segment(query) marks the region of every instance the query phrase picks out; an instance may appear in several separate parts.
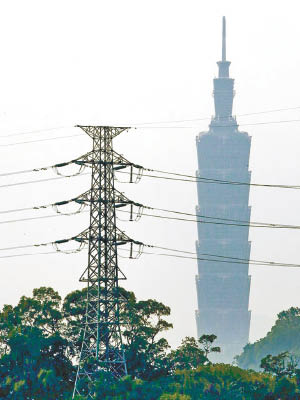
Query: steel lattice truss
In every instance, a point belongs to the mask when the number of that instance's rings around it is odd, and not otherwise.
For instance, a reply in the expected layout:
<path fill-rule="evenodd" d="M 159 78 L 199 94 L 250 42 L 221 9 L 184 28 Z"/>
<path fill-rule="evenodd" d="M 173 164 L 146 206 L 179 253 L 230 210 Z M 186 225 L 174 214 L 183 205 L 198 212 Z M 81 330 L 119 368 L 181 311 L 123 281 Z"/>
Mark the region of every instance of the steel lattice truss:
<path fill-rule="evenodd" d="M 89 164 L 92 168 L 92 180 L 91 189 L 83 195 L 82 200 L 90 203 L 90 223 L 89 230 L 82 233 L 81 240 L 88 240 L 89 244 L 88 266 L 82 276 L 80 281 L 86 281 L 88 286 L 86 317 L 82 347 L 73 396 L 84 395 L 91 399 L 93 398 L 93 383 L 100 370 L 110 371 L 117 379 L 127 374 L 120 329 L 119 312 L 120 302 L 122 301 L 119 291 L 119 280 L 125 278 L 118 267 L 117 246 L 128 242 L 141 244 L 130 239 L 122 232 L 116 228 L 116 215 L 115 208 L 121 204 L 133 204 L 125 196 L 115 190 L 114 185 L 114 170 L 120 166 L 133 166 L 127 160 L 113 151 L 112 139 L 127 128 L 80 126 L 93 140 L 93 151 L 87 154 L 81 161 Z"/>

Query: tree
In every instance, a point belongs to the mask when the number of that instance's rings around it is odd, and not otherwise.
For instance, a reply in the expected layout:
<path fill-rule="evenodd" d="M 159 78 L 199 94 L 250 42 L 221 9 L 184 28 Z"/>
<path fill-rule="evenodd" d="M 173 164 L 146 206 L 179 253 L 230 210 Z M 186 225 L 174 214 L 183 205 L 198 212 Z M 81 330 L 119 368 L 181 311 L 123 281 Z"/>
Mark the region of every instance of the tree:
<path fill-rule="evenodd" d="M 290 378 L 294 377 L 298 377 L 300 371 L 297 367 L 298 363 L 298 360 L 287 352 L 283 352 L 276 356 L 268 355 L 261 360 L 260 366 L 265 372 L 273 374 L 278 378 L 285 377 L 283 376 Z"/>
<path fill-rule="evenodd" d="M 300 371 L 297 366 L 297 360 L 285 351 L 277 355 L 266 355 L 260 364 L 265 372 L 257 372 L 223 364 L 212 364 L 208 359 L 211 353 L 220 351 L 219 347 L 214 346 L 216 335 L 203 335 L 197 340 L 191 337 L 185 338 L 177 349 L 170 351 L 168 343 L 161 335 L 173 326 L 166 320 L 170 313 L 170 308 L 153 299 L 138 301 L 133 293 L 120 288 L 121 295 L 124 299 L 120 309 L 120 318 L 125 350 L 130 375 L 117 380 L 108 372 L 101 371 L 94 386 L 95 400 L 209 400 L 213 399 L 248 400 L 300 399 Z M 5 305 L 0 313 L 0 399 L 13 400 L 71 400 L 85 314 L 85 305 L 86 289 L 68 294 L 63 301 L 57 292 L 50 288 L 42 287 L 33 291 L 32 297 L 22 296 L 17 306 Z M 291 326 L 293 328 L 298 317 L 297 308 L 289 312 L 282 313 L 280 319 L 283 327 Z M 84 395 L 75 400 L 86 400 Z"/>
<path fill-rule="evenodd" d="M 61 297 L 51 288 L 34 289 L 32 297 L 22 297 L 16 307 L 5 305 L 0 315 L 0 346 L 2 355 L 0 359 L 0 397 L 7 399 L 53 399 L 64 399 L 66 394 L 72 389 L 75 369 L 67 355 L 68 342 L 64 335 L 64 326 L 63 315 L 61 311 Z M 50 386 L 54 388 L 49 391 Z"/>
<path fill-rule="evenodd" d="M 158 336 L 163 332 L 173 327 L 164 317 L 170 316 L 170 308 L 159 302 L 151 299 L 143 301 L 137 301 L 135 295 L 122 289 L 122 295 L 126 300 L 121 308 L 120 315 L 126 360 L 127 364 L 128 374 L 135 378 L 139 378 L 149 380 L 168 373 L 169 369 L 168 364 L 167 350 L 170 348 L 167 340 Z"/>
<path fill-rule="evenodd" d="M 52 398 L 61 399 L 72 392 L 76 370 L 76 363 L 79 359 L 86 308 L 86 289 L 74 291 L 67 295 L 63 302 L 58 293 L 51 288 L 42 287 L 34 290 L 32 297 L 22 296 L 16 307 L 5 305 L 0 313 L 0 398 L 47 399 L 47 393 L 51 393 Z M 173 326 L 165 319 L 170 313 L 170 308 L 155 300 L 137 301 L 133 293 L 120 288 L 121 295 L 125 300 L 120 311 L 120 318 L 129 373 L 135 378 L 140 377 L 148 380 L 169 373 L 169 367 L 167 353 L 169 346 L 167 340 L 158 336 Z M 55 389 L 49 391 L 50 386 L 55 381 Z"/>
<path fill-rule="evenodd" d="M 62 309 L 63 316 L 65 321 L 65 326 L 64 335 L 68 338 L 69 344 L 68 350 L 70 356 L 78 362 L 80 354 L 83 335 L 83 325 L 85 320 L 86 306 L 87 288 L 83 288 L 85 289 L 73 291 L 66 296 L 63 302 Z"/>
<path fill-rule="evenodd" d="M 173 370 L 192 369 L 194 369 L 201 365 L 203 365 L 208 362 L 208 358 L 205 354 L 204 350 L 199 347 L 199 343 L 197 341 L 194 337 L 187 337 L 182 340 L 181 344 L 176 350 L 172 350 L 169 355 L 170 362 Z"/>
<path fill-rule="evenodd" d="M 274 325 L 264 338 L 261 339 L 252 344 L 247 344 L 244 348 L 242 354 L 236 357 L 237 364 L 243 368 L 249 368 L 259 370 L 261 360 L 268 355 L 276 356 L 277 355 L 284 352 L 288 352 L 295 357 L 300 357 L 300 312 L 300 308 L 293 307 L 285 311 L 280 312 Z"/>
<path fill-rule="evenodd" d="M 221 352 L 221 351 L 220 347 L 213 347 L 213 343 L 217 338 L 217 336 L 213 334 L 209 335 L 203 334 L 199 339 L 200 346 L 201 346 L 204 352 L 205 357 L 208 357 L 208 354 L 212 352 Z"/>

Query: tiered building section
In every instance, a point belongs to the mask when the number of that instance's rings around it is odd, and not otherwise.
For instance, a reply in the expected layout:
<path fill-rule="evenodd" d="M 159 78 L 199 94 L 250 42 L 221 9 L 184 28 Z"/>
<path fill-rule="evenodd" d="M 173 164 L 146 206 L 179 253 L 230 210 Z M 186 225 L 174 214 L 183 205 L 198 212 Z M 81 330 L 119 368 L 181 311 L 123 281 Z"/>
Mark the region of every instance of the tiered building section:
<path fill-rule="evenodd" d="M 230 262 L 226 259 L 218 256 L 249 259 L 250 247 L 247 224 L 250 220 L 249 193 L 249 186 L 245 185 L 217 183 L 198 183 L 198 201 L 197 214 L 214 217 L 223 218 L 225 221 L 205 219 L 210 222 L 214 221 L 221 224 L 198 223 L 198 240 L 196 245 L 199 258 L 206 259 L 198 261 L 198 273 L 196 280 L 198 299 L 198 309 L 196 313 L 198 336 L 204 334 L 214 334 L 218 336 L 218 344 L 221 348 L 221 353 L 217 356 L 216 361 L 223 362 L 232 362 L 234 356 L 240 354 L 243 348 L 248 342 L 250 319 L 250 311 L 248 311 L 250 280 L 248 273 L 248 263 L 240 264 L 234 259 Z M 232 108 L 234 93 L 234 80 L 229 77 L 229 70 L 230 62 L 226 60 L 226 22 L 223 16 L 223 32 L 222 61 L 218 62 L 219 76 L 214 79 L 214 92 L 215 114 L 207 132 L 200 133 L 197 139 L 198 163 L 198 176 L 233 182 L 243 182 L 250 183 L 251 174 L 248 168 L 251 139 L 246 132 L 239 132 L 236 120 L 232 115 Z M 235 226 L 225 219 L 229 219 L 245 221 L 245 226 Z"/>

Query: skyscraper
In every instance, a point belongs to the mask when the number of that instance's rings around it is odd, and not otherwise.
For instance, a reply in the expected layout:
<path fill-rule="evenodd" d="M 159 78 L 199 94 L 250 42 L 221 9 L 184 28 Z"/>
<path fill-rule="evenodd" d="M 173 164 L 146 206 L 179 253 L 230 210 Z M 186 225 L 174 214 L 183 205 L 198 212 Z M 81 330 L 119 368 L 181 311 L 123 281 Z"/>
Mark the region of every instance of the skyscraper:
<path fill-rule="evenodd" d="M 248 239 L 249 228 L 246 223 L 250 221 L 251 210 L 248 205 L 249 195 L 249 185 L 242 185 L 198 182 L 197 186 L 198 192 L 197 214 L 203 216 L 216 217 L 221 219 L 209 219 L 198 217 L 202 222 L 198 223 L 198 240 L 196 244 L 198 258 L 204 260 L 198 260 L 198 274 L 196 278 L 198 305 L 196 316 L 198 336 L 205 334 L 216 334 L 218 343 L 221 348 L 221 354 L 214 359 L 220 362 L 232 362 L 234 356 L 241 353 L 242 349 L 248 342 L 250 321 L 250 312 L 248 308 L 250 284 L 249 267 L 247 262 L 240 264 L 233 258 L 231 263 L 223 257 L 239 258 L 248 260 L 250 253 L 250 243 Z M 219 71 L 218 77 L 214 79 L 214 94 L 215 115 L 212 119 L 207 132 L 200 133 L 196 139 L 198 158 L 198 177 L 202 177 L 225 181 L 250 183 L 251 174 L 248 168 L 251 138 L 246 132 L 239 131 L 236 118 L 232 116 L 232 109 L 234 93 L 234 80 L 229 77 L 229 70 L 230 62 L 226 60 L 226 20 L 223 16 L 222 49 L 222 60 L 217 63 Z M 226 219 L 245 221 L 245 226 L 236 226 Z"/>

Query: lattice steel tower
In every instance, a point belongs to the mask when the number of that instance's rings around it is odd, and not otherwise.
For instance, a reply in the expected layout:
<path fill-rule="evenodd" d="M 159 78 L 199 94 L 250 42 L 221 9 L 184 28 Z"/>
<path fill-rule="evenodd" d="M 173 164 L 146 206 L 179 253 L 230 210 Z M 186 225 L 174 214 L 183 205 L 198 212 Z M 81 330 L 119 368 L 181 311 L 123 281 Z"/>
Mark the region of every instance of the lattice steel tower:
<path fill-rule="evenodd" d="M 121 337 L 119 314 L 120 302 L 122 301 L 119 290 L 119 279 L 125 279 L 118 266 L 117 246 L 128 242 L 141 244 L 130 239 L 116 227 L 116 207 L 128 204 L 137 204 L 130 201 L 121 193 L 115 190 L 114 183 L 114 170 L 128 166 L 135 166 L 117 153 L 113 151 L 112 139 L 128 128 L 117 127 L 85 126 L 80 126 L 93 140 L 93 150 L 84 157 L 81 162 L 92 167 L 92 180 L 91 189 L 82 196 L 81 201 L 90 203 L 90 227 L 82 236 L 82 240 L 87 240 L 89 244 L 88 265 L 80 280 L 86 282 L 88 286 L 85 328 L 78 370 L 73 394 L 73 398 L 77 395 L 84 395 L 91 399 L 93 398 L 93 383 L 100 370 L 110 371 L 117 379 L 124 376 L 127 372 Z M 87 390 L 86 382 L 90 382 Z"/>

